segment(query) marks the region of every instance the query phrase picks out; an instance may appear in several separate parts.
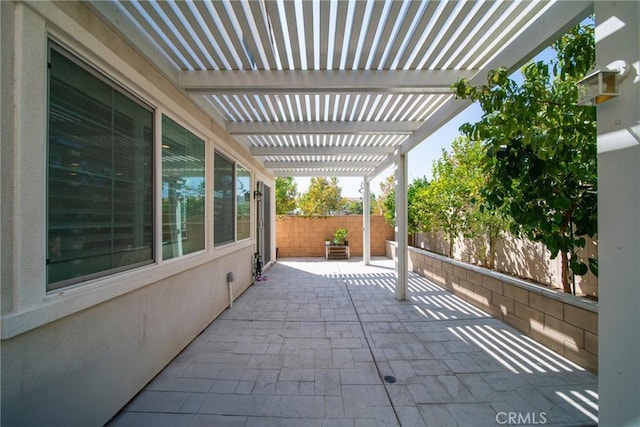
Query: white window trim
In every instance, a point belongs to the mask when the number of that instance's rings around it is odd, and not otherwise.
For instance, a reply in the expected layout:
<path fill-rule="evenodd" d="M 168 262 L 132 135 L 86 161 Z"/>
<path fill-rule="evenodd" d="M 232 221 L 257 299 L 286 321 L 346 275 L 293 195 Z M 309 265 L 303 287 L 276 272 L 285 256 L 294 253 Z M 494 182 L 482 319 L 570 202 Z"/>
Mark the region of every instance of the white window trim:
<path fill-rule="evenodd" d="M 238 220 L 237 197 L 237 193 L 235 198 L 236 206 L 236 211 L 234 216 L 235 228 L 236 232 L 234 237 L 236 243 L 245 241 L 253 238 L 254 234 L 253 229 L 253 214 L 255 210 L 253 203 L 254 202 L 253 193 L 254 184 L 253 180 L 254 174 L 250 168 L 248 168 L 241 163 L 236 160 L 234 169 L 235 171 L 235 191 L 237 191 L 238 173 L 238 167 L 241 167 L 245 170 L 249 172 L 249 192 L 250 196 L 249 205 L 250 209 L 249 220 L 249 236 L 238 240 Z"/>
<path fill-rule="evenodd" d="M 208 239 L 213 236 L 211 230 L 213 222 L 209 222 L 209 211 L 213 209 L 209 204 L 210 195 L 213 185 L 213 180 L 209 181 L 210 170 L 209 165 L 210 150 L 208 148 L 210 144 L 208 139 L 181 120 L 174 118 L 172 114 L 160 108 L 155 111 L 160 118 L 156 117 L 156 123 L 160 123 L 160 132 L 156 132 L 154 136 L 154 153 L 160 156 L 158 161 L 155 165 L 155 178 L 159 184 L 155 194 L 157 198 L 156 205 L 156 218 L 159 222 L 158 226 L 155 230 L 154 241 L 157 246 L 156 261 L 159 264 L 176 261 L 189 256 L 193 256 L 206 253 L 210 251 L 212 246 Z M 165 260 L 163 257 L 162 234 L 162 172 L 162 140 L 163 136 L 162 129 L 162 117 L 164 116 L 173 121 L 202 140 L 204 144 L 205 184 L 205 211 L 204 218 L 205 222 L 204 233 L 204 248 L 198 251 Z"/>
<path fill-rule="evenodd" d="M 47 61 L 52 61 L 49 54 L 53 50 L 77 66 L 108 86 L 113 90 L 126 97 L 151 113 L 153 125 L 153 139 L 152 144 L 156 144 L 156 136 L 161 129 L 156 128 L 156 109 L 134 93 L 116 82 L 96 68 L 87 63 L 80 57 L 59 44 L 52 38 L 48 36 L 46 45 Z M 52 289 L 47 289 L 47 295 L 103 277 L 110 276 L 119 272 L 125 272 L 158 262 L 159 247 L 156 247 L 155 234 L 158 230 L 162 230 L 161 226 L 154 222 L 153 227 L 154 237 L 151 242 L 152 258 L 133 265 L 123 266 L 115 269 L 113 268 L 63 280 L 58 282 L 48 283 L 47 268 L 45 267 L 46 288 L 52 285 L 58 285 Z M 161 160 L 156 157 L 155 145 L 152 145 L 152 162 L 154 162 L 152 173 L 152 188 L 151 193 L 153 200 L 153 221 L 157 220 L 155 214 L 161 205 L 162 199 L 156 199 L 158 186 L 161 181 L 156 181 L 155 170 L 161 168 Z M 44 198 L 48 201 L 49 193 L 49 177 L 47 172 L 49 168 L 49 130 L 48 125 L 45 130 L 45 178 L 46 182 Z M 48 124 L 50 112 L 50 96 L 46 94 L 45 105 L 45 123 Z M 49 223 L 45 219 L 45 253 L 49 235 Z M 51 71 L 46 74 L 46 85 L 48 94 L 51 76 Z M 45 200 L 45 217 L 49 216 L 49 210 Z"/>

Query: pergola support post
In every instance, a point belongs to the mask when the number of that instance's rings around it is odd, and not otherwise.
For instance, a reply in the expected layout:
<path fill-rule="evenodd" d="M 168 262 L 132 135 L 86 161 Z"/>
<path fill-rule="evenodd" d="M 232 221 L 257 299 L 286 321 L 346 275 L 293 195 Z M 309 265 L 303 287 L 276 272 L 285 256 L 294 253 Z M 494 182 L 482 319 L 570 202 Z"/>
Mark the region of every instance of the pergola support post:
<path fill-rule="evenodd" d="M 395 219 L 395 237 L 397 245 L 396 252 L 396 280 L 395 293 L 396 299 L 401 301 L 407 299 L 408 289 L 408 245 L 407 238 L 408 234 L 407 183 L 407 154 L 396 155 L 395 184 L 395 208 L 396 212 Z"/>
<path fill-rule="evenodd" d="M 596 31 L 596 63 L 599 68 L 618 68 L 614 61 L 626 61 L 631 73 L 619 83 L 619 96 L 597 106 L 598 136 L 598 195 L 599 313 L 598 328 L 599 424 L 605 426 L 630 426 L 640 424 L 640 406 L 637 401 L 640 394 L 640 287 L 638 279 L 640 275 L 640 196 L 640 85 L 637 75 L 637 62 L 640 57 L 639 23 L 640 17 L 640 2 L 604 2 L 596 1 L 595 5 Z"/>
<path fill-rule="evenodd" d="M 368 178 L 364 176 L 363 183 L 363 195 L 362 193 L 363 200 L 363 261 L 364 265 L 369 265 L 371 260 L 371 236 L 370 221 L 371 217 L 370 188 L 370 183 Z"/>

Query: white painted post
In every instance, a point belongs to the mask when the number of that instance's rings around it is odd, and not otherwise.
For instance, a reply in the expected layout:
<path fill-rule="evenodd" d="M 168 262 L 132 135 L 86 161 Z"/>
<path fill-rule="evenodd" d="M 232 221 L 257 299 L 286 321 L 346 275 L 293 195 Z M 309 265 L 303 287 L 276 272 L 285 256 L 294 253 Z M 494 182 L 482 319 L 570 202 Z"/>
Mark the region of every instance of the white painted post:
<path fill-rule="evenodd" d="M 364 176 L 363 183 L 363 195 L 362 193 L 363 200 L 363 261 L 364 265 L 369 265 L 371 260 L 371 241 L 370 218 L 371 217 L 370 210 L 370 183 L 368 178 Z"/>
<path fill-rule="evenodd" d="M 605 426 L 640 426 L 640 406 L 637 401 L 640 394 L 640 296 L 640 146 L 640 84 L 639 78 L 640 38 L 639 32 L 640 2 L 612 2 L 596 1 L 595 5 L 596 29 L 596 61 L 599 68 L 618 68 L 614 61 L 625 60 L 632 71 L 619 85 L 620 96 L 597 106 L 598 136 L 599 294 L 599 424 Z"/>
<path fill-rule="evenodd" d="M 396 156 L 395 183 L 395 202 L 396 206 L 395 225 L 395 237 L 397 244 L 396 255 L 396 285 L 395 292 L 397 300 L 406 300 L 408 292 L 408 244 L 407 240 L 408 232 L 407 187 L 407 154 Z"/>

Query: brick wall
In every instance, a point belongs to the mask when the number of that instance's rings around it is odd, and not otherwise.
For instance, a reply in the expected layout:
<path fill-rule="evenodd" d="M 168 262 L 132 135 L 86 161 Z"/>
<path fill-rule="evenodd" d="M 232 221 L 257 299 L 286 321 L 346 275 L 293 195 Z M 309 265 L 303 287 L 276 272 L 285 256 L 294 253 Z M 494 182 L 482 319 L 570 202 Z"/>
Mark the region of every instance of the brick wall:
<path fill-rule="evenodd" d="M 409 269 L 443 287 L 477 307 L 510 325 L 539 342 L 589 370 L 596 372 L 598 363 L 598 307 L 596 303 L 539 286 L 513 277 L 415 248 L 409 248 Z M 387 242 L 387 256 L 395 258 L 396 242 Z"/>
<path fill-rule="evenodd" d="M 347 238 L 349 242 L 351 256 L 362 256 L 363 250 L 363 219 L 361 215 L 345 215 L 347 216 L 313 217 L 281 216 L 276 218 L 276 246 L 278 250 L 278 257 L 325 257 L 325 240 L 331 240 L 337 228 L 346 228 L 349 232 Z M 385 256 L 385 241 L 394 238 L 394 229 L 385 222 L 384 216 L 371 216 L 371 256 Z"/>

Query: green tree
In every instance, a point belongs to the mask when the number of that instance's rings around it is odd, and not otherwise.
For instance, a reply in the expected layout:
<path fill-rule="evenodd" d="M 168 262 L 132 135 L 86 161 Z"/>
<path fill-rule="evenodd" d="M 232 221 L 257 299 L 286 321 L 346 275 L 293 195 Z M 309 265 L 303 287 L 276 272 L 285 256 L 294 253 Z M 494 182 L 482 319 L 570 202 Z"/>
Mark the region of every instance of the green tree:
<path fill-rule="evenodd" d="M 487 209 L 483 191 L 489 178 L 487 168 L 483 167 L 483 162 L 488 162 L 486 150 L 481 141 L 472 141 L 465 137 L 461 137 L 463 149 L 454 152 L 458 169 L 457 174 L 458 178 L 466 181 L 469 192 L 469 201 L 466 211 L 466 222 L 465 227 L 462 231 L 463 236 L 474 241 L 479 246 L 476 250 L 476 256 L 483 262 L 484 266 L 491 269 L 495 269 L 496 247 L 503 234 L 509 230 L 511 223 L 511 219 L 503 206 Z"/>
<path fill-rule="evenodd" d="M 283 215 L 295 210 L 296 208 L 297 184 L 293 177 L 276 177 L 276 214 Z"/>
<path fill-rule="evenodd" d="M 495 264 L 497 244 L 505 233 L 509 231 L 512 220 L 504 208 L 504 206 L 499 208 L 489 209 L 484 205 L 485 201 L 482 195 L 482 188 L 479 188 L 476 197 L 472 198 L 471 202 L 474 207 L 469 215 L 469 223 L 467 228 L 463 233 L 464 236 L 478 241 L 481 245 L 476 254 L 482 261 L 485 267 L 495 270 Z"/>
<path fill-rule="evenodd" d="M 408 229 L 409 233 L 415 233 L 423 231 L 423 226 L 421 222 L 421 193 L 429 186 L 429 182 L 426 177 L 414 179 L 408 187 L 407 192 L 408 214 Z"/>
<path fill-rule="evenodd" d="M 359 215 L 363 214 L 363 203 L 361 199 L 359 200 L 346 200 L 344 206 L 344 210 L 349 214 L 354 214 Z"/>
<path fill-rule="evenodd" d="M 390 174 L 380 185 L 382 195 L 377 199 L 376 210 L 384 216 L 388 224 L 395 227 L 395 187 L 394 176 Z M 418 215 L 416 211 L 416 199 L 420 190 L 429 184 L 426 177 L 415 179 L 408 187 L 408 193 L 407 197 L 408 209 L 408 232 L 413 233 L 421 231 Z"/>
<path fill-rule="evenodd" d="M 363 199 L 362 198 L 355 200 L 345 200 L 344 209 L 348 214 L 362 215 L 364 211 L 363 204 Z M 377 202 L 375 194 L 370 193 L 370 214 L 374 214 L 375 206 Z"/>
<path fill-rule="evenodd" d="M 395 191 L 394 176 L 390 174 L 384 181 L 380 182 L 381 195 L 377 198 L 374 212 L 379 215 L 383 215 L 387 223 L 392 226 L 395 226 Z"/>
<path fill-rule="evenodd" d="M 300 196 L 298 200 L 298 205 L 304 215 L 330 215 L 332 211 L 340 210 L 344 206 L 345 202 L 341 194 L 342 190 L 338 184 L 338 179 L 335 177 L 328 178 L 324 177 L 312 177 L 308 191 Z"/>
<path fill-rule="evenodd" d="M 452 154 L 443 149 L 442 156 L 433 163 L 432 180 L 428 185 L 421 187 L 417 190 L 412 209 L 415 213 L 417 219 L 423 231 L 442 231 L 449 245 L 449 256 L 453 256 L 453 246 L 456 238 L 467 231 L 475 218 L 473 199 L 478 196 L 481 183 L 481 176 L 478 165 L 483 154 L 480 143 L 472 143 L 467 137 L 460 137 L 452 142 Z"/>
<path fill-rule="evenodd" d="M 519 87 L 509 76 L 503 67 L 490 73 L 487 85 L 473 87 L 464 79 L 451 86 L 456 96 L 479 102 L 484 112 L 479 123 L 462 125 L 461 130 L 471 138 L 484 141 L 488 155 L 484 164 L 489 176 L 484 192 L 489 208 L 504 208 L 514 220 L 512 231 L 544 244 L 554 257 L 560 254 L 563 266 L 562 281 L 564 292 L 571 292 L 569 281 L 569 269 L 580 276 L 588 271 L 587 264 L 575 254 L 585 246 L 585 235 L 594 236 L 597 231 L 597 199 L 596 132 L 595 111 L 594 107 L 576 106 L 577 92 L 576 84 L 595 64 L 594 30 L 592 26 L 577 26 L 552 45 L 558 57 L 548 64 L 541 61 L 528 63 L 522 70 L 524 81 Z M 589 267 L 597 275 L 597 259 L 589 259 Z"/>
<path fill-rule="evenodd" d="M 375 215 L 376 213 L 376 208 L 378 204 L 378 199 L 374 192 L 370 192 L 370 213 L 371 215 Z"/>
<path fill-rule="evenodd" d="M 485 210 L 482 190 L 487 180 L 486 172 L 482 166 L 486 154 L 481 141 L 471 141 L 465 137 L 459 137 L 452 144 L 452 154 L 444 151 L 440 159 L 434 162 L 433 179 L 430 184 L 425 177 L 415 181 L 409 188 L 409 218 L 417 231 L 444 231 L 449 245 L 449 254 L 452 255 L 454 239 L 460 235 L 473 240 L 476 247 L 476 255 L 487 268 L 495 269 L 496 246 L 501 236 L 509 227 L 509 217 L 501 210 Z"/>

